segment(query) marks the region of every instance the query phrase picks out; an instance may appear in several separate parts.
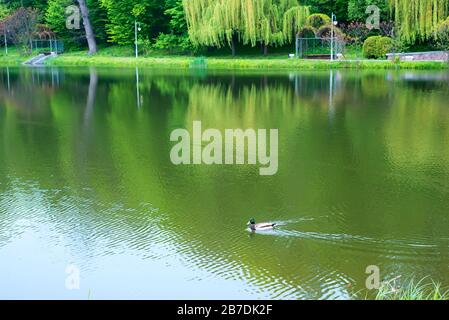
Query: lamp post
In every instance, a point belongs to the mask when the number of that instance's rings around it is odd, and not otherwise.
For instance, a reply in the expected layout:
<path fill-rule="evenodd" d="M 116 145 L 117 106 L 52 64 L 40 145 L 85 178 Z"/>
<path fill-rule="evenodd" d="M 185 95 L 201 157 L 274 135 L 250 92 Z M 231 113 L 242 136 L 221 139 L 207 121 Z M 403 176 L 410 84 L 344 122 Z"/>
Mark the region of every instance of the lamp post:
<path fill-rule="evenodd" d="M 4 40 L 5 50 L 5 54 L 8 55 L 8 49 L 7 40 L 6 31 L 7 33 L 6 29 L 6 25 L 4 25 Z"/>
<path fill-rule="evenodd" d="M 135 22 L 135 57 L 138 58 L 138 32 L 142 31 L 141 30 L 140 24 L 139 24 L 136 19 Z"/>
<path fill-rule="evenodd" d="M 334 37 L 335 31 L 334 33 L 334 28 L 338 23 L 337 18 L 336 20 L 336 16 L 333 12 L 331 18 L 332 16 L 331 33 L 331 61 L 334 61 Z"/>

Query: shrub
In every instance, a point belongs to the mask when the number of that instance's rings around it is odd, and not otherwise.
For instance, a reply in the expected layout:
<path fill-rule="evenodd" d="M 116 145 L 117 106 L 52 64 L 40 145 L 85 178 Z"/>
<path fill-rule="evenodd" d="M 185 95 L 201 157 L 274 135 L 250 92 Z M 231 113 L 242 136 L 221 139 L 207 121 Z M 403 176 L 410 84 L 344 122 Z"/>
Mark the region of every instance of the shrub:
<path fill-rule="evenodd" d="M 341 25 L 342 31 L 344 32 L 349 43 L 358 44 L 360 44 L 364 42 L 369 35 L 370 31 L 367 27 L 366 29 L 366 24 L 361 22 L 352 22 L 350 23 Z"/>
<path fill-rule="evenodd" d="M 373 36 L 366 39 L 363 46 L 363 53 L 366 58 L 370 59 L 374 59 L 385 58 L 385 55 L 392 50 L 393 46 L 393 40 L 388 37 L 377 36 Z"/>
<path fill-rule="evenodd" d="M 331 24 L 331 19 L 328 15 L 324 14 L 313 14 L 309 16 L 307 20 L 307 24 L 317 30 L 322 26 Z"/>
<path fill-rule="evenodd" d="M 148 39 L 139 39 L 138 42 L 138 47 L 141 52 L 145 55 L 147 55 L 151 53 L 153 49 L 153 45 L 151 41 Z"/>
<path fill-rule="evenodd" d="M 193 51 L 193 47 L 188 37 L 189 36 L 183 36 L 171 34 L 165 34 L 161 33 L 156 40 L 152 48 L 153 49 L 165 51 L 169 53 L 185 53 Z"/>
<path fill-rule="evenodd" d="M 385 36 L 394 36 L 393 33 L 394 33 L 395 23 L 392 21 L 381 21 L 379 26 L 380 30 L 379 28 L 380 35 Z"/>
<path fill-rule="evenodd" d="M 329 25 L 325 25 L 318 29 L 318 30 L 316 33 L 318 38 L 330 38 L 332 33 L 332 26 L 330 23 Z M 345 34 L 339 28 L 334 26 L 333 28 L 334 30 L 334 37 L 341 40 L 345 40 Z"/>
<path fill-rule="evenodd" d="M 437 32 L 436 40 L 438 48 L 444 50 L 449 50 L 449 16 L 446 20 L 441 22 L 438 27 Z"/>
<path fill-rule="evenodd" d="M 344 23 L 340 25 L 341 30 L 345 33 L 347 41 L 354 44 L 362 44 L 370 36 L 374 36 L 378 35 L 385 36 L 391 36 L 394 27 L 394 23 L 390 21 L 382 21 L 379 25 L 379 29 L 373 29 L 371 30 L 367 28 L 366 23 L 354 21 L 356 22 Z"/>
<path fill-rule="evenodd" d="M 299 37 L 304 38 L 315 38 L 316 36 L 316 31 L 313 27 L 309 26 L 305 26 L 298 32 Z"/>

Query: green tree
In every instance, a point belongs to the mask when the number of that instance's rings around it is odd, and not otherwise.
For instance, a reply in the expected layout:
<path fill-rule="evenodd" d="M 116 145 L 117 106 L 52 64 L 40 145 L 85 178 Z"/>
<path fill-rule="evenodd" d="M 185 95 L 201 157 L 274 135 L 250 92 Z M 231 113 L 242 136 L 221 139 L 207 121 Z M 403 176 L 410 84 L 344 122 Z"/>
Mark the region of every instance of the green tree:
<path fill-rule="evenodd" d="M 166 0 L 164 5 L 165 10 L 164 12 L 167 20 L 169 21 L 168 26 L 168 31 L 165 33 L 160 33 L 153 47 L 156 49 L 161 49 L 166 50 L 172 52 L 177 50 L 184 51 L 184 52 L 193 50 L 193 47 L 190 41 L 188 34 L 187 22 L 185 16 L 183 4 L 183 0 Z"/>
<path fill-rule="evenodd" d="M 183 4 L 186 14 L 190 39 L 195 46 L 210 46 L 221 47 L 227 44 L 231 47 L 234 56 L 237 39 L 246 44 L 254 46 L 258 43 L 265 45 L 282 45 L 291 41 L 293 36 L 297 32 L 306 24 L 306 20 L 309 14 L 309 8 L 305 6 L 300 6 L 296 0 L 184 0 Z"/>
<path fill-rule="evenodd" d="M 76 0 L 48 0 L 48 5 L 45 14 L 45 23 L 57 34 L 58 38 L 63 40 L 70 47 L 74 46 L 78 47 L 81 45 L 86 45 L 86 40 L 84 31 L 82 28 L 82 21 L 80 21 L 80 29 L 67 28 L 66 21 L 68 16 L 66 10 L 70 6 L 78 6 Z M 87 4 L 89 7 L 89 14 L 90 18 L 96 38 L 99 42 L 105 42 L 106 38 L 105 29 L 105 22 L 106 14 L 103 8 L 99 4 L 98 0 L 88 0 Z"/>
<path fill-rule="evenodd" d="M 2 2 L 7 6 L 12 9 L 17 9 L 21 7 L 32 8 L 38 9 L 41 11 L 45 11 L 46 6 L 47 4 L 47 0 L 4 0 L 0 2 Z"/>
<path fill-rule="evenodd" d="M 437 30 L 439 23 L 447 18 L 449 10 L 449 0 L 422 0 L 418 1 L 402 0 L 389 0 L 391 5 L 394 10 L 394 19 L 397 27 L 397 31 L 401 39 L 408 43 L 414 43 L 417 41 L 425 41 L 437 37 Z"/>
<path fill-rule="evenodd" d="M 346 22 L 348 19 L 348 0 L 303 0 L 302 4 L 309 6 L 312 13 L 323 13 L 331 16 L 332 12 L 336 15 L 339 22 Z M 360 0 L 358 1 L 364 1 Z"/>
<path fill-rule="evenodd" d="M 166 0 L 165 5 L 165 13 L 169 18 L 169 23 L 170 31 L 176 34 L 187 34 L 187 23 L 185 17 L 184 9 L 182 0 Z"/>
<path fill-rule="evenodd" d="M 390 10 L 389 6 L 388 1 L 384 0 L 348 0 L 348 20 L 353 21 L 359 21 L 363 22 L 368 18 L 368 14 L 366 12 L 367 7 L 371 5 L 377 6 L 380 10 L 380 16 L 381 20 L 386 20 L 390 18 Z"/>
<path fill-rule="evenodd" d="M 0 3 L 0 21 L 7 17 L 10 13 L 10 10 L 6 4 L 2 3 Z"/>
<path fill-rule="evenodd" d="M 84 44 L 84 40 L 82 32 L 78 29 L 68 29 L 66 25 L 66 8 L 76 3 L 72 0 L 48 0 L 48 5 L 47 9 L 45 13 L 45 22 L 57 35 L 61 39 L 70 46 L 75 45 Z"/>
<path fill-rule="evenodd" d="M 96 40 L 101 43 L 105 43 L 107 40 L 106 28 L 107 18 L 107 13 L 105 9 L 101 4 L 101 0 L 85 0 L 89 8 L 89 12 L 90 20 L 93 26 Z"/>
<path fill-rule="evenodd" d="M 115 43 L 123 45 L 134 43 L 134 23 L 136 19 L 139 23 L 141 28 L 140 37 L 151 40 L 155 38 L 162 32 L 166 32 L 168 28 L 164 13 L 164 3 L 159 0 L 123 0 L 119 1 L 113 0 L 100 0 L 102 5 L 106 9 L 107 15 L 107 21 L 106 28 L 109 41 Z"/>

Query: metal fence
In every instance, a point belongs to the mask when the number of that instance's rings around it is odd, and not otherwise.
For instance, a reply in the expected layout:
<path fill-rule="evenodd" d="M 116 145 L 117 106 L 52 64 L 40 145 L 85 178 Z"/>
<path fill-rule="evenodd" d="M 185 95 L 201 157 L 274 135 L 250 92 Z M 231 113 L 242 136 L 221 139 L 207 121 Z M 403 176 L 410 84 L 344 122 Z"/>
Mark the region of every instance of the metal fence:
<path fill-rule="evenodd" d="M 54 39 L 50 39 L 52 40 L 32 40 L 31 43 L 31 48 L 33 52 L 33 53 L 50 52 L 54 52 L 58 54 L 63 53 L 64 51 L 64 45 L 63 41 Z"/>
<path fill-rule="evenodd" d="M 334 48 L 334 58 L 340 54 L 344 54 L 345 46 L 345 42 L 337 37 L 333 38 L 325 38 L 314 37 L 310 38 L 296 38 L 296 57 L 301 58 L 307 59 L 323 57 L 331 57 L 332 41 Z"/>

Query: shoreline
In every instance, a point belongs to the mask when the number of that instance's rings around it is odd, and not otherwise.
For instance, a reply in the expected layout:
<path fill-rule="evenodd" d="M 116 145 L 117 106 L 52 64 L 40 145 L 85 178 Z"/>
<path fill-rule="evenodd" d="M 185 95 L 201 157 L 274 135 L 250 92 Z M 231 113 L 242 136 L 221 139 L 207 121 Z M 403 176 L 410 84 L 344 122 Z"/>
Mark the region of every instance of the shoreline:
<path fill-rule="evenodd" d="M 440 70 L 449 69 L 449 63 L 433 61 L 429 62 L 425 61 L 407 62 L 394 63 L 387 60 L 354 60 L 340 61 L 316 60 L 253 58 L 209 58 L 205 57 L 206 66 L 192 67 L 198 69 L 210 69 L 233 70 L 239 69 L 254 70 L 317 70 L 340 69 L 379 69 L 383 70 L 400 69 L 433 70 Z M 200 57 L 146 57 L 138 58 L 130 57 L 80 56 L 63 55 L 47 61 L 47 65 L 56 66 L 96 66 L 119 67 L 149 67 L 187 69 L 191 68 L 192 63 L 194 64 Z"/>
<path fill-rule="evenodd" d="M 216 58 L 179 56 L 159 57 L 143 57 L 139 58 L 129 57 L 115 57 L 99 55 L 95 56 L 63 54 L 55 58 L 47 60 L 45 66 L 58 66 L 62 67 L 77 66 L 87 66 L 110 67 L 116 68 L 125 67 L 140 67 L 188 69 L 190 68 L 203 69 L 238 70 L 238 69 L 249 70 L 288 70 L 292 71 L 301 70 L 355 69 L 388 70 L 402 69 L 409 70 L 442 70 L 449 69 L 449 63 L 440 61 L 417 61 L 399 62 L 395 63 L 387 60 L 343 60 L 339 61 L 319 60 L 312 60 L 264 58 Z M 20 66 L 22 62 L 26 61 L 29 57 L 19 56 L 12 56 L 10 57 L 0 56 L 0 66 Z M 196 67 L 197 60 L 200 60 L 200 65 Z"/>

